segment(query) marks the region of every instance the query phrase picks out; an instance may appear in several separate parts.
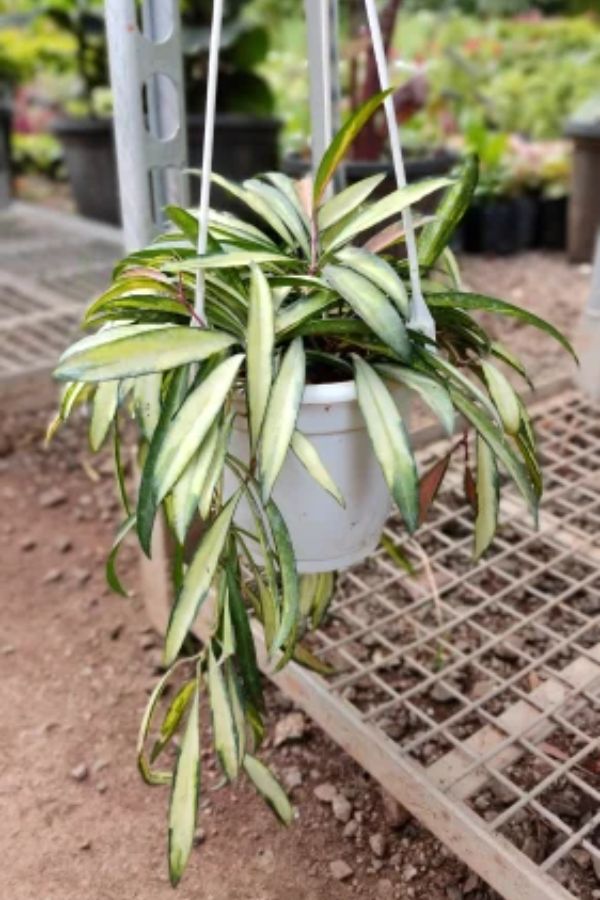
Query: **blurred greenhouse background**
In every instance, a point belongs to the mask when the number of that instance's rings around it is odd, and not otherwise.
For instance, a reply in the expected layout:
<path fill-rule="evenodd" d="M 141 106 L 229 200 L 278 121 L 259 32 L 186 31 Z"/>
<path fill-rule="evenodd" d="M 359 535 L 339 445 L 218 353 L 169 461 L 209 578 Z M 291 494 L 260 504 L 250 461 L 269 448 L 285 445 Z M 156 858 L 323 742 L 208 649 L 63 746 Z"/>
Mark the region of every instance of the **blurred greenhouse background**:
<path fill-rule="evenodd" d="M 463 250 L 509 253 L 536 246 L 562 250 L 567 244 L 572 261 L 588 261 L 600 207 L 584 184 L 572 188 L 590 207 L 568 220 L 568 199 L 573 181 L 573 136 L 585 157 L 600 159 L 600 23 L 597 0 L 410 0 L 388 0 L 380 6 L 393 80 L 398 118 L 409 157 L 409 178 L 449 170 L 464 153 L 477 152 L 482 164 L 477 203 L 465 221 L 462 237 Z M 0 4 L 0 70 L 4 176 L 13 196 L 75 210 L 94 218 L 117 224 L 119 214 L 112 139 L 111 104 L 101 2 L 93 0 L 3 0 Z M 284 170 L 298 175 L 308 168 L 309 145 L 303 0 L 228 0 L 222 47 L 216 168 L 239 179 L 282 161 Z M 203 127 L 202 112 L 211 0 L 182 0 L 190 162 L 199 163 Z M 342 114 L 359 104 L 377 86 L 376 74 L 364 26 L 363 4 L 358 0 L 340 2 Z M 377 120 L 363 132 L 347 177 L 386 169 L 386 131 Z"/>

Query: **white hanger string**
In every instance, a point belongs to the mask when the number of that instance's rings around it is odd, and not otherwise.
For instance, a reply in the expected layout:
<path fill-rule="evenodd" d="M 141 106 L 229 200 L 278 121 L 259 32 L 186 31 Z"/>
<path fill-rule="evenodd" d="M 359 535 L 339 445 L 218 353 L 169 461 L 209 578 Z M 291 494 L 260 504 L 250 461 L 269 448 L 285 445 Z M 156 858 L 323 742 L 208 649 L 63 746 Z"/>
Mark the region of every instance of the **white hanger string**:
<path fill-rule="evenodd" d="M 207 246 L 210 195 L 214 141 L 214 136 L 219 56 L 223 15 L 223 0 L 214 0 L 210 39 L 206 98 L 199 208 L 199 226 L 197 250 L 199 255 L 205 255 Z M 197 318 L 204 321 L 204 308 L 205 286 L 203 270 L 199 270 L 197 275 L 194 308 Z"/>
<path fill-rule="evenodd" d="M 409 327 L 435 340 L 435 324 L 423 297 L 417 247 L 411 208 L 403 210 L 402 216 L 409 267 L 412 297 L 410 318 L 408 323 Z M 375 0 L 364 0 L 381 90 L 387 90 L 390 86 L 388 68 L 379 18 L 377 11 Z M 384 108 L 389 136 L 392 159 L 398 189 L 404 187 L 407 183 L 399 130 L 396 120 L 393 97 L 389 94 L 384 101 Z"/>

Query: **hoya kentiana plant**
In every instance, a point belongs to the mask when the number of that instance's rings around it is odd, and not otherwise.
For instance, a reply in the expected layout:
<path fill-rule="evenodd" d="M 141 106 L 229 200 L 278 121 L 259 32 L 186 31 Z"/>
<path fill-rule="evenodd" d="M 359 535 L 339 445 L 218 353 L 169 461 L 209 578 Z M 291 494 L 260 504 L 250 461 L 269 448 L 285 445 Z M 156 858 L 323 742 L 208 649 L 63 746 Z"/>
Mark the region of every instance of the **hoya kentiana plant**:
<path fill-rule="evenodd" d="M 375 197 L 382 176 L 369 177 L 331 196 L 327 187 L 357 132 L 383 99 L 380 94 L 363 106 L 335 137 L 310 185 L 272 172 L 237 186 L 216 175 L 214 180 L 249 210 L 248 219 L 215 211 L 210 213 L 208 253 L 197 255 L 198 218 L 180 207 L 166 210 L 175 229 L 118 264 L 111 287 L 89 306 L 83 324 L 93 332 L 72 345 L 62 356 L 55 375 L 67 383 L 57 419 L 64 422 L 79 401 L 91 403 L 90 443 L 96 451 L 113 431 L 117 479 L 126 514 L 106 566 L 110 585 L 124 593 L 114 566 L 119 543 L 132 530 L 148 555 L 157 515 L 162 514 L 173 540 L 173 603 L 165 638 L 165 672 L 152 694 L 140 729 L 138 768 L 148 783 L 171 783 L 168 855 L 172 884 L 178 883 L 192 847 L 197 813 L 200 758 L 199 704 L 206 695 L 212 714 L 212 739 L 226 778 L 233 781 L 243 770 L 285 823 L 292 819 L 291 805 L 271 773 L 255 756 L 262 737 L 263 698 L 252 629 L 260 626 L 275 667 L 291 660 L 327 672 L 302 641 L 305 633 L 321 624 L 334 588 L 333 569 L 364 557 L 375 547 L 393 499 L 410 534 L 416 531 L 444 476 L 448 457 L 419 476 L 406 423 L 410 394 L 416 392 L 451 434 L 458 414 L 475 437 L 475 556 L 482 555 L 494 537 L 503 472 L 517 487 L 535 517 L 542 488 L 534 435 L 525 406 L 498 363 L 527 379 L 526 371 L 510 350 L 492 341 L 472 313 L 483 310 L 527 322 L 570 346 L 552 326 L 515 305 L 463 290 L 449 242 L 477 184 L 477 161 L 468 159 L 456 179 L 435 178 Z M 442 190 L 436 215 L 421 227 L 418 247 L 425 299 L 436 323 L 436 342 L 409 327 L 411 303 L 407 263 L 397 251 L 405 236 L 397 221 L 404 208 Z M 119 431 L 123 417 L 132 414 L 138 424 L 140 477 L 135 499 L 128 495 L 120 464 Z M 202 605 L 212 603 L 214 630 L 199 652 L 188 658 L 180 654 Z M 153 767 L 178 732 L 181 736 L 173 772 Z M 166 686 L 176 686 L 158 730 L 154 727 Z M 204 282 L 203 314 L 194 310 L 195 285 L 200 271 Z"/>

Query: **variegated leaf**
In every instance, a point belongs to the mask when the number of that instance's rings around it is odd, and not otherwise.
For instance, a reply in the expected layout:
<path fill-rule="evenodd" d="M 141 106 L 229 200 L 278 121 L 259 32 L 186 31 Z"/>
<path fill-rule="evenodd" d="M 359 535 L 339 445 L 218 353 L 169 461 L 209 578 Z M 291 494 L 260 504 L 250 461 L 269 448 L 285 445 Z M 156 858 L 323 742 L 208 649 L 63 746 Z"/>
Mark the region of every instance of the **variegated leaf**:
<path fill-rule="evenodd" d="M 247 393 L 251 441 L 253 446 L 257 445 L 268 401 L 273 375 L 274 317 L 272 298 L 267 280 L 262 272 L 257 266 L 253 265 L 251 269 L 251 278 L 247 333 Z"/>
<path fill-rule="evenodd" d="M 322 488 L 332 495 L 341 506 L 345 506 L 345 502 L 343 496 L 324 465 L 315 447 L 306 436 L 296 429 L 292 435 L 291 446 L 294 453 L 311 476 Z"/>
<path fill-rule="evenodd" d="M 200 747 L 199 732 L 198 695 L 196 690 L 191 702 L 188 718 L 174 773 L 169 808 L 168 850 L 170 879 L 172 886 L 176 886 L 181 879 L 193 847 L 197 818 L 197 811 L 200 777 Z"/>

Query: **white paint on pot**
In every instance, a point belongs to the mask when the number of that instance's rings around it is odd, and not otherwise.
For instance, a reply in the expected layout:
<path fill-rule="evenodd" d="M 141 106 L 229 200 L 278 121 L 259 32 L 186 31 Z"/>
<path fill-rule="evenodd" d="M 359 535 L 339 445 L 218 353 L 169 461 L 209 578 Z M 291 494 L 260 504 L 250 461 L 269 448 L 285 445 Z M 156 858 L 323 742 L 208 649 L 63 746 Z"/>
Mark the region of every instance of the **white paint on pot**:
<path fill-rule="evenodd" d="M 337 383 L 306 386 L 296 427 L 313 443 L 329 473 L 347 502 L 344 508 L 316 483 L 293 453 L 289 451 L 273 491 L 273 497 L 289 528 L 300 573 L 312 573 L 346 568 L 363 560 L 376 548 L 386 520 L 391 510 L 391 499 L 373 450 L 357 401 L 355 382 Z M 246 417 L 241 414 L 236 417 L 230 445 L 233 454 L 247 463 L 249 455 L 249 443 Z M 256 532 L 252 517 L 246 502 L 242 499 L 236 514 L 236 523 L 251 532 Z M 391 389 L 406 423 L 409 405 L 408 391 L 395 385 Z M 225 480 L 225 496 L 229 495 L 238 483 L 229 471 Z M 240 400 L 240 413 L 246 408 Z"/>

